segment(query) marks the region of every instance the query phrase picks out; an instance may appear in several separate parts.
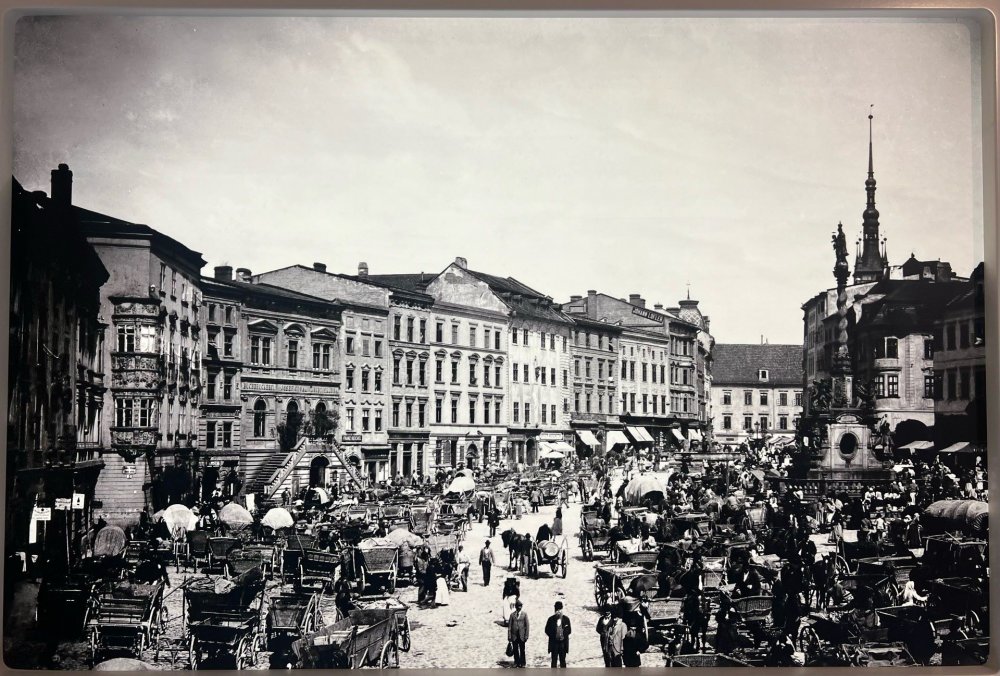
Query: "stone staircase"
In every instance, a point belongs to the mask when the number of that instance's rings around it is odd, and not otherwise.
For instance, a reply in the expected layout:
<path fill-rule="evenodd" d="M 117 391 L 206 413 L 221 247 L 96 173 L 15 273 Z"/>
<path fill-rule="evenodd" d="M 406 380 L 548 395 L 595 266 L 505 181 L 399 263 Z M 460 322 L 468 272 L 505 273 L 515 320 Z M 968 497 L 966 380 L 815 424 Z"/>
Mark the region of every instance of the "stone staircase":
<path fill-rule="evenodd" d="M 344 471 L 358 488 L 365 488 L 365 483 L 358 475 L 354 468 L 347 460 L 338 444 L 331 438 L 323 442 L 302 438 L 290 452 L 276 452 L 267 458 L 247 486 L 245 492 L 258 494 L 263 502 L 270 500 L 289 484 L 292 474 L 299 466 L 305 456 L 310 452 L 332 452 L 340 464 L 334 468 Z"/>

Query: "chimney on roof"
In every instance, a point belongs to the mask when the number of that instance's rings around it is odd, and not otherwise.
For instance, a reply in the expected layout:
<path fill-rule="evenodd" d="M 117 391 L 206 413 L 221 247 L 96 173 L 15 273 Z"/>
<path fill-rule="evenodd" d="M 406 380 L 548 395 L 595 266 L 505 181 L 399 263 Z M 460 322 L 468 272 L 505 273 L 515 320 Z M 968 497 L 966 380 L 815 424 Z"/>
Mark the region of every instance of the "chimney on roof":
<path fill-rule="evenodd" d="M 654 305 L 654 309 L 657 311 L 662 311 L 663 309 L 663 305 L 659 303 L 658 303 Z"/>
<path fill-rule="evenodd" d="M 358 265 L 358 271 L 357 276 L 364 278 L 368 276 L 369 272 L 368 264 L 365 262 L 360 262 Z"/>
<path fill-rule="evenodd" d="M 455 265 L 456 265 L 464 270 L 468 270 L 468 263 L 466 258 L 462 257 L 456 257 L 455 261 Z"/>
<path fill-rule="evenodd" d="M 327 267 L 325 263 L 315 262 L 312 264 L 312 268 L 316 271 L 322 272 L 326 272 Z"/>
<path fill-rule="evenodd" d="M 59 164 L 57 169 L 51 170 L 51 197 L 52 201 L 56 207 L 65 208 L 69 208 L 72 203 L 72 180 L 73 174 L 66 164 Z"/>
<path fill-rule="evenodd" d="M 232 281 L 233 270 L 232 266 L 225 265 L 221 266 L 215 266 L 214 271 L 214 279 L 221 281 Z"/>
<path fill-rule="evenodd" d="M 703 316 L 703 318 L 704 330 L 708 333 L 710 333 L 710 317 L 708 316 Z"/>
<path fill-rule="evenodd" d="M 582 296 L 578 295 L 572 295 L 570 298 L 570 302 L 576 302 L 582 300 Z"/>
<path fill-rule="evenodd" d="M 236 268 L 236 275 L 241 281 L 249 283 L 251 279 L 252 274 L 250 269 L 246 268 Z"/>
<path fill-rule="evenodd" d="M 629 303 L 641 307 L 645 308 L 645 301 L 641 298 L 641 294 L 629 294 Z"/>

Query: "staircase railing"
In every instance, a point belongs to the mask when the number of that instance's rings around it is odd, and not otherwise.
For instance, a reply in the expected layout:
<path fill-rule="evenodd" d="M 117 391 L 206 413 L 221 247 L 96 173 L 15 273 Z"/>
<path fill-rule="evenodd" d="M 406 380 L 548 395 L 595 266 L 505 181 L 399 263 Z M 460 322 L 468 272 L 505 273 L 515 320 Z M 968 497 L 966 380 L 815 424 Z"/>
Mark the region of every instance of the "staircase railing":
<path fill-rule="evenodd" d="M 308 449 L 307 444 L 307 439 L 303 436 L 287 455 L 281 465 L 273 472 L 264 486 L 263 493 L 263 499 L 268 500 L 273 496 L 298 464 Z"/>
<path fill-rule="evenodd" d="M 365 485 L 357 474 L 354 469 L 344 456 L 337 442 L 331 438 L 328 441 L 328 445 L 333 452 L 348 475 L 357 487 L 361 490 L 365 490 Z"/>

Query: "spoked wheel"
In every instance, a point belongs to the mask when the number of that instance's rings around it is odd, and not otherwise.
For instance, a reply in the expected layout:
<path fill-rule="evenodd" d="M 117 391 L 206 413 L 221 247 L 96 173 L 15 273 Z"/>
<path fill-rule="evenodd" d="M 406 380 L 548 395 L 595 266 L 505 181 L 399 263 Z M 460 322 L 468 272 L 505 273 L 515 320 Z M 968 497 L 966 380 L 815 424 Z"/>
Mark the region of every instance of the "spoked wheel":
<path fill-rule="evenodd" d="M 585 560 L 590 561 L 593 559 L 594 551 L 593 546 L 589 539 L 586 539 L 583 544 L 582 551 L 583 549 L 583 555 Z"/>
<path fill-rule="evenodd" d="M 358 578 L 358 584 L 359 592 L 363 592 L 366 587 L 366 574 L 364 570 L 365 569 L 361 569 Z"/>
<path fill-rule="evenodd" d="M 403 622 L 404 623 L 400 630 L 399 641 L 399 649 L 404 652 L 409 652 L 411 645 L 410 631 L 408 619 Z"/>
<path fill-rule="evenodd" d="M 235 666 L 236 670 L 246 670 L 251 664 L 251 648 L 252 638 L 245 636 L 239 640 L 236 647 L 235 654 Z"/>
<path fill-rule="evenodd" d="M 391 570 L 388 586 L 388 591 L 390 594 L 395 592 L 397 584 L 397 571 L 394 566 Z"/>
<path fill-rule="evenodd" d="M 195 637 L 191 636 L 189 639 L 188 652 L 188 662 L 189 670 L 196 670 L 199 665 L 198 653 L 196 647 Z"/>
<path fill-rule="evenodd" d="M 399 668 L 399 655 L 394 642 L 390 641 L 383 646 L 380 657 L 378 668 L 382 669 L 395 668 Z"/>
<path fill-rule="evenodd" d="M 92 667 L 97 664 L 98 651 L 97 642 L 97 631 L 92 631 L 89 635 L 89 639 L 90 663 Z"/>
<path fill-rule="evenodd" d="M 567 576 L 568 568 L 568 558 L 565 549 L 563 549 L 561 557 L 561 576 L 564 580 Z"/>
<path fill-rule="evenodd" d="M 550 566 L 552 575 L 557 575 L 560 565 L 559 559 L 554 559 L 550 562 Z"/>

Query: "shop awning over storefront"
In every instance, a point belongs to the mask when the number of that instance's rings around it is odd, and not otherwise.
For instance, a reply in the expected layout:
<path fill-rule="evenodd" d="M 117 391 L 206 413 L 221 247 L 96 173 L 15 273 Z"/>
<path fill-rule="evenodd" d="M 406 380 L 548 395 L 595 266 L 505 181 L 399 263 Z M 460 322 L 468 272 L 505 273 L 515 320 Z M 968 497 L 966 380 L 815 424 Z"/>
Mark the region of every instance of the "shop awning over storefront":
<path fill-rule="evenodd" d="M 592 447 L 597 447 L 601 444 L 594 435 L 593 433 L 588 430 L 581 430 L 576 432 L 578 438 L 586 445 Z"/>
<path fill-rule="evenodd" d="M 972 453 L 976 451 L 970 442 L 958 442 L 938 451 L 940 453 L 954 453 L 958 454 L 963 453 Z"/>
<path fill-rule="evenodd" d="M 617 446 L 626 446 L 632 444 L 622 431 L 612 430 L 607 433 L 607 439 L 608 449 L 611 449 Z"/>
<path fill-rule="evenodd" d="M 695 428 L 689 428 L 688 432 L 688 436 L 690 440 L 695 441 L 703 441 L 703 436 L 701 431 Z"/>
<path fill-rule="evenodd" d="M 904 445 L 897 448 L 897 450 L 922 450 L 932 448 L 934 444 L 930 441 L 922 440 L 917 440 Z"/>
<path fill-rule="evenodd" d="M 626 426 L 625 431 L 626 434 L 634 445 L 649 444 L 653 444 L 653 439 L 643 427 L 633 426 Z"/>
<path fill-rule="evenodd" d="M 565 454 L 570 454 L 575 453 L 575 449 L 570 445 L 563 441 L 556 441 L 554 442 L 544 442 L 553 450 Z"/>
<path fill-rule="evenodd" d="M 686 440 L 681 430 L 677 428 L 671 428 L 671 432 L 677 441 L 682 442 L 686 441 Z"/>

